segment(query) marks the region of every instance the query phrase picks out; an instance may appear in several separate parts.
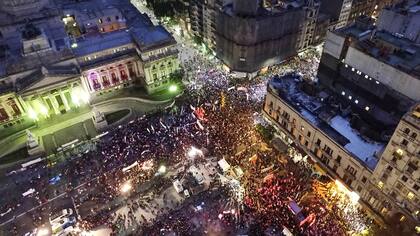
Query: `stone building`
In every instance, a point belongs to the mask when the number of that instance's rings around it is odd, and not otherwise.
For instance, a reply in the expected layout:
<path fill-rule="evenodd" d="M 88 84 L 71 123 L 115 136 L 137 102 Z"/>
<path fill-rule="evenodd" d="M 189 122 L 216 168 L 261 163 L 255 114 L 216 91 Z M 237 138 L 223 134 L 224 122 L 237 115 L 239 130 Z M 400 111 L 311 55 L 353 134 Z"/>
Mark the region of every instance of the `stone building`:
<path fill-rule="evenodd" d="M 419 48 L 413 41 L 393 35 L 385 31 L 376 30 L 371 20 L 366 17 L 357 20 L 354 24 L 328 33 L 318 71 L 318 82 L 305 82 L 300 77 L 291 75 L 271 80 L 268 86 L 263 110 L 266 117 L 278 127 L 284 142 L 293 142 L 305 152 L 332 177 L 343 183 L 349 190 L 351 196 L 358 196 L 362 206 L 366 206 L 379 219 L 384 220 L 405 233 L 412 232 L 420 222 L 418 205 L 420 200 L 418 162 L 419 154 L 419 141 L 418 136 L 419 128 L 420 74 L 418 69 L 420 64 Z"/>
<path fill-rule="evenodd" d="M 41 19 L 35 18 L 28 24 L 8 22 L 0 26 L 0 32 L 3 32 L 0 42 L 0 116 L 0 129 L 26 122 L 44 118 L 65 113 L 90 102 L 114 91 L 135 85 L 144 88 L 147 92 L 152 93 L 168 88 L 170 84 L 170 75 L 179 69 L 179 62 L 177 57 L 176 42 L 172 36 L 161 26 L 154 26 L 148 17 L 140 13 L 130 5 L 125 10 L 126 15 L 130 16 L 130 20 L 125 19 L 118 9 L 107 7 L 101 10 L 96 8 L 95 0 L 72 4 L 57 7 L 62 11 L 59 15 L 52 14 Z M 96 24 L 95 30 L 86 30 L 87 24 Z M 92 21 L 87 20 L 90 14 Z M 108 28 L 101 31 L 101 27 Z"/>
<path fill-rule="evenodd" d="M 417 104 L 403 116 L 399 123 L 386 147 L 370 180 L 371 184 L 371 199 L 368 200 L 374 204 L 374 207 L 384 214 L 391 221 L 397 222 L 414 219 L 418 225 L 420 218 L 419 212 L 420 200 L 420 172 L 419 168 L 420 146 L 420 140 L 418 136 L 420 135 L 420 104 Z"/>
<path fill-rule="evenodd" d="M 297 54 L 298 51 L 304 49 L 312 44 L 313 34 L 319 6 L 316 1 L 280 1 L 274 6 L 266 8 L 258 1 L 241 1 L 237 0 L 223 6 L 216 20 L 216 54 L 231 70 L 236 71 L 250 73 L 258 72 L 262 68 L 279 63 Z"/>
<path fill-rule="evenodd" d="M 296 55 L 298 51 L 303 50 L 313 44 L 313 38 L 318 12 L 319 5 L 318 1 L 305 1 L 301 0 L 289 1 L 278 0 L 274 1 L 252 0 L 194 0 L 189 3 L 189 18 L 192 34 L 200 39 L 233 71 L 247 73 L 253 75 L 261 69 L 280 62 L 292 56 Z"/>

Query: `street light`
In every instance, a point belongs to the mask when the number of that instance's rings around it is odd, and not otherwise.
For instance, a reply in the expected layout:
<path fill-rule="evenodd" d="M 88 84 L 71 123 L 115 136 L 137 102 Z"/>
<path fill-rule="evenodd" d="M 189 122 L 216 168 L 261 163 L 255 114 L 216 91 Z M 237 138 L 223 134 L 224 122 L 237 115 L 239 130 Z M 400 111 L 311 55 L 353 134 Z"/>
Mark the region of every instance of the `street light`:
<path fill-rule="evenodd" d="M 39 228 L 37 231 L 37 234 L 35 235 L 40 236 L 45 236 L 49 235 L 50 232 L 48 228 L 44 227 L 41 227 L 43 228 Z"/>
<path fill-rule="evenodd" d="M 169 92 L 173 93 L 177 92 L 178 89 L 177 85 L 170 85 L 168 91 L 169 89 Z"/>
<path fill-rule="evenodd" d="M 159 174 L 163 174 L 166 173 L 167 168 L 165 168 L 167 167 L 163 165 L 159 167 L 158 172 Z"/>
<path fill-rule="evenodd" d="M 131 183 L 128 181 L 126 182 L 121 186 L 120 190 L 123 194 L 125 193 L 129 193 L 127 192 L 131 191 L 132 187 Z"/>

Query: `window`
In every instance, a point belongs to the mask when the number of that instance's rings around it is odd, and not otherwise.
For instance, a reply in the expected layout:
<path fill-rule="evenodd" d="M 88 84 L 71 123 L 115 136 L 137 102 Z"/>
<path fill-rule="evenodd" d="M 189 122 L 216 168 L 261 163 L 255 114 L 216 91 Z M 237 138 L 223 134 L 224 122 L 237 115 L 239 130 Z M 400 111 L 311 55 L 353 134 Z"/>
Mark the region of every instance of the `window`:
<path fill-rule="evenodd" d="M 346 169 L 346 170 L 354 176 L 356 175 L 357 171 L 350 165 L 348 165 Z"/>
<path fill-rule="evenodd" d="M 366 183 L 367 179 L 365 176 L 363 176 L 361 181 L 364 183 Z"/>
<path fill-rule="evenodd" d="M 408 145 L 408 141 L 405 139 L 403 139 L 401 143 L 402 146 L 407 146 Z"/>
<path fill-rule="evenodd" d="M 406 176 L 402 176 L 401 179 L 403 182 L 407 182 L 408 178 Z"/>
<path fill-rule="evenodd" d="M 405 128 L 403 132 L 406 134 L 409 134 L 410 133 L 410 129 L 409 128 Z"/>
<path fill-rule="evenodd" d="M 311 132 L 309 131 L 308 130 L 307 137 L 310 137 L 311 136 Z"/>
<path fill-rule="evenodd" d="M 107 22 L 111 22 L 111 18 L 109 17 L 107 17 Z"/>
<path fill-rule="evenodd" d="M 321 142 L 321 141 L 322 140 L 318 139 L 317 138 L 316 145 L 320 146 Z"/>
<path fill-rule="evenodd" d="M 103 22 L 101 18 L 100 17 L 98 21 L 101 25 Z"/>
<path fill-rule="evenodd" d="M 304 131 L 304 126 L 301 126 L 301 130 Z"/>
<path fill-rule="evenodd" d="M 379 181 L 377 186 L 381 189 L 383 188 L 384 184 L 382 181 Z"/>
<path fill-rule="evenodd" d="M 410 191 L 407 195 L 407 197 L 410 201 L 411 200 L 414 198 L 414 194 L 411 192 Z"/>
<path fill-rule="evenodd" d="M 399 150 L 398 148 L 395 152 L 394 150 L 393 156 L 399 159 L 401 159 L 403 157 L 404 153 L 404 151 L 403 150 L 399 148 Z"/>
<path fill-rule="evenodd" d="M 411 136 L 412 139 L 415 139 L 417 137 L 417 133 L 412 133 Z"/>
<path fill-rule="evenodd" d="M 389 164 L 387 168 L 388 171 L 392 171 L 393 169 Z"/>
<path fill-rule="evenodd" d="M 119 20 L 119 16 L 115 16 L 115 19 L 118 20 Z"/>
<path fill-rule="evenodd" d="M 342 157 L 339 155 L 338 154 L 336 160 L 339 164 L 341 161 Z"/>
<path fill-rule="evenodd" d="M 416 184 L 414 184 L 413 187 L 414 190 L 417 191 L 420 189 L 420 187 Z"/>

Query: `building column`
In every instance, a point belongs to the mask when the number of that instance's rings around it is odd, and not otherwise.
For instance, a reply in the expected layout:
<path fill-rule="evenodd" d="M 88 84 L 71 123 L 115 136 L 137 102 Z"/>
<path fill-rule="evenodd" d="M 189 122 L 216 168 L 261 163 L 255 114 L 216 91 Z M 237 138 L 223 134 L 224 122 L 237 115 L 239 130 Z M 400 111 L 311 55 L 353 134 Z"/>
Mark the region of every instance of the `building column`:
<path fill-rule="evenodd" d="M 67 111 L 71 109 L 69 103 L 69 101 L 67 101 L 66 96 L 64 94 L 65 90 L 63 93 L 63 89 L 60 89 L 59 92 L 60 95 L 62 100 L 63 100 L 63 101 L 65 108 Z"/>
<path fill-rule="evenodd" d="M 130 82 L 132 79 L 130 75 L 129 69 L 127 63 L 124 64 L 124 65 L 126 72 L 127 77 Z M 134 72 L 134 69 L 133 70 Z"/>
<path fill-rule="evenodd" d="M 21 97 L 19 96 L 18 95 L 15 99 L 15 103 L 16 103 L 21 112 L 21 114 L 25 114 L 26 108 L 24 103 Z"/>
<path fill-rule="evenodd" d="M 112 88 L 114 85 L 113 81 L 112 80 L 111 74 L 109 70 L 110 69 L 106 69 L 106 73 L 109 81 L 111 85 Z"/>
<path fill-rule="evenodd" d="M 50 92 L 47 97 L 49 98 L 54 110 L 55 115 L 56 114 L 60 114 L 58 102 L 56 100 L 55 96 L 53 96 Z M 43 98 L 40 99 L 43 100 Z M 43 103 L 45 103 L 44 100 Z"/>

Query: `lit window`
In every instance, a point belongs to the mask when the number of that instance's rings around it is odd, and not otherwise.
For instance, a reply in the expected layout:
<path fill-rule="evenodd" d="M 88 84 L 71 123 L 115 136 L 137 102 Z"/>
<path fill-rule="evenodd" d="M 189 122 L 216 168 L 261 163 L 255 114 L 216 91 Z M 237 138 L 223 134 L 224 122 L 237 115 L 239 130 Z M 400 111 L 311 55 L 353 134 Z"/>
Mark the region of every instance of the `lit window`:
<path fill-rule="evenodd" d="M 355 68 L 352 68 L 353 73 L 355 70 Z"/>
<path fill-rule="evenodd" d="M 355 104 L 358 104 L 360 102 L 357 100 L 355 100 Z"/>
<path fill-rule="evenodd" d="M 343 90 L 341 94 L 344 96 L 345 94 L 345 92 Z"/>
<path fill-rule="evenodd" d="M 345 68 L 348 68 L 348 66 L 349 65 L 345 64 Z"/>
<path fill-rule="evenodd" d="M 378 186 L 381 190 L 382 189 L 384 185 L 385 184 L 381 181 L 378 182 Z"/>
<path fill-rule="evenodd" d="M 348 96 L 348 99 L 351 100 L 352 98 L 352 96 Z"/>
<path fill-rule="evenodd" d="M 405 216 L 401 216 L 400 221 L 401 222 L 405 220 Z"/>
<path fill-rule="evenodd" d="M 379 81 L 376 81 L 376 84 L 379 84 Z"/>
<path fill-rule="evenodd" d="M 397 158 L 402 158 L 404 154 L 404 151 L 402 149 L 398 148 L 395 152 L 394 156 L 399 157 Z"/>
<path fill-rule="evenodd" d="M 369 111 L 370 109 L 369 105 L 368 107 L 367 105 L 365 108 L 366 111 Z"/>
<path fill-rule="evenodd" d="M 371 80 L 373 79 L 369 77 L 369 80 Z"/>
<path fill-rule="evenodd" d="M 368 75 L 365 75 L 365 78 L 368 79 Z"/>
<path fill-rule="evenodd" d="M 101 24 L 102 24 L 102 20 L 101 18 L 97 21 Z"/>
<path fill-rule="evenodd" d="M 411 200 L 414 198 L 414 194 L 411 192 L 410 191 L 407 195 L 407 198 Z"/>

